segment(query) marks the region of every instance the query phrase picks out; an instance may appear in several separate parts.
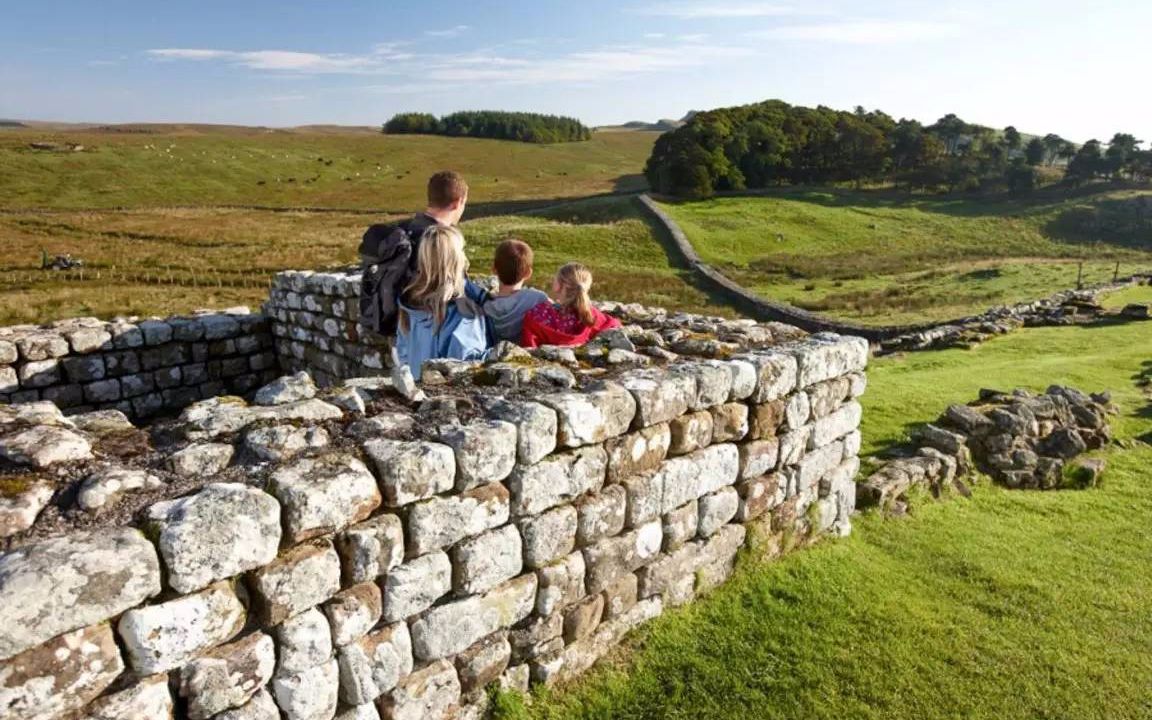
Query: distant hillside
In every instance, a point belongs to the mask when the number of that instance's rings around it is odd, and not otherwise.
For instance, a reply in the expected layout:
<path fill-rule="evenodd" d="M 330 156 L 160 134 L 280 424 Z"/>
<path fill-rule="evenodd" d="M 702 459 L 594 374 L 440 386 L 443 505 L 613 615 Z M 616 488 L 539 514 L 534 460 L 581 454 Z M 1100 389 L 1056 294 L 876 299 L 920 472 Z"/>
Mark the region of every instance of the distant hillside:
<path fill-rule="evenodd" d="M 0 119 L 0 128 L 22 128 L 27 126 L 22 123 L 14 120 L 10 120 Z"/>

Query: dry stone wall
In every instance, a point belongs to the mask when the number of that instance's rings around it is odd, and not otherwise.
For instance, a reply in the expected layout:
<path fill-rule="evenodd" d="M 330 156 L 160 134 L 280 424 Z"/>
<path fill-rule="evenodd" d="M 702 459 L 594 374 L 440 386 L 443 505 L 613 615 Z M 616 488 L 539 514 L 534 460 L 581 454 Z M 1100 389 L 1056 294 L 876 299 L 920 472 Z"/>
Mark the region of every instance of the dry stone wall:
<path fill-rule="evenodd" d="M 771 556 L 823 536 L 850 533 L 868 345 L 863 339 L 821 335 L 781 342 L 787 329 L 688 316 L 664 317 L 633 307 L 630 314 L 650 316 L 575 356 L 553 347 L 554 362 L 504 352 L 487 366 L 440 361 L 428 367 L 420 398 L 386 377 L 353 379 L 319 390 L 307 374 L 283 377 L 256 392 L 251 403 L 231 396 L 198 401 L 124 455 L 107 441 L 134 430 L 115 411 L 66 416 L 48 402 L 0 406 L 0 520 L 8 523 L 0 561 L 0 716 L 15 720 L 164 718 L 329 720 L 481 717 L 488 684 L 520 689 L 567 680 L 586 670 L 635 627 L 725 581 L 742 546 Z"/>
<path fill-rule="evenodd" d="M 307 370 L 321 386 L 329 386 L 342 379 L 385 374 L 388 354 L 386 339 L 358 324 L 361 275 L 358 271 L 288 271 L 276 274 L 264 310 L 270 320 L 280 364 L 287 371 Z"/>
<path fill-rule="evenodd" d="M 24 403 L 46 400 L 71 413 L 114 408 L 133 418 L 146 418 L 165 411 L 178 410 L 197 400 L 227 393 L 244 394 L 280 374 L 265 317 L 241 307 L 221 312 L 202 312 L 187 316 L 164 318 L 121 318 L 109 322 L 91 318 L 70 319 L 44 326 L 12 326 L 0 328 L 0 403 Z"/>

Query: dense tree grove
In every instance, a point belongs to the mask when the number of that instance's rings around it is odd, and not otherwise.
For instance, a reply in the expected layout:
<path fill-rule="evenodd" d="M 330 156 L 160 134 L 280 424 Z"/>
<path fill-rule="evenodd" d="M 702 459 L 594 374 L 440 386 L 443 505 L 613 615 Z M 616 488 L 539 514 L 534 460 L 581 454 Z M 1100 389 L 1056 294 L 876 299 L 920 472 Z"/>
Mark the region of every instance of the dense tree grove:
<path fill-rule="evenodd" d="M 1038 166 L 1066 165 L 1069 183 L 1094 178 L 1152 180 L 1152 150 L 1144 150 L 1133 135 L 1116 134 L 1106 151 L 1095 140 L 1079 148 L 1056 134 L 1026 140 L 1014 126 L 1000 131 L 966 122 L 952 113 L 927 126 L 913 120 L 896 120 L 881 111 L 839 111 L 824 107 L 805 108 L 774 100 L 752 105 L 702 112 L 678 129 L 660 136 L 644 171 L 652 187 L 659 193 L 700 198 L 717 192 L 761 188 L 783 184 L 892 183 L 910 190 L 1006 190 L 1025 193 L 1038 185 Z"/>
<path fill-rule="evenodd" d="M 534 143 L 552 143 L 590 140 L 591 130 L 574 118 L 530 113 L 491 111 L 466 111 L 451 114 L 438 119 L 434 115 L 423 113 L 402 113 L 391 118 L 383 127 L 383 132 L 390 134 L 430 134 L 510 140 Z"/>

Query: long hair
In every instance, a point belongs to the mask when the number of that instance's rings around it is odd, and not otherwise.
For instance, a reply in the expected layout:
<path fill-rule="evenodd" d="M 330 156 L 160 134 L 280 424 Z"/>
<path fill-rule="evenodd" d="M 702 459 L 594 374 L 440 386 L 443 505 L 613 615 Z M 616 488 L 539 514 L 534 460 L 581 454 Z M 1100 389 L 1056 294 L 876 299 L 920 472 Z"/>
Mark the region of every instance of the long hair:
<path fill-rule="evenodd" d="M 573 262 L 563 266 L 557 271 L 556 280 L 559 291 L 557 298 L 562 305 L 573 309 L 583 324 L 590 327 L 595 323 L 592 306 L 589 294 L 593 280 L 591 272 L 582 264 Z"/>
<path fill-rule="evenodd" d="M 464 249 L 464 238 L 460 231 L 454 227 L 435 225 L 425 230 L 419 244 L 416 275 L 404 290 L 405 302 L 413 308 L 425 310 L 432 314 L 437 327 L 444 321 L 448 304 L 464 292 L 464 279 L 468 264 Z M 404 331 L 409 330 L 407 313 L 401 312 L 401 321 Z"/>

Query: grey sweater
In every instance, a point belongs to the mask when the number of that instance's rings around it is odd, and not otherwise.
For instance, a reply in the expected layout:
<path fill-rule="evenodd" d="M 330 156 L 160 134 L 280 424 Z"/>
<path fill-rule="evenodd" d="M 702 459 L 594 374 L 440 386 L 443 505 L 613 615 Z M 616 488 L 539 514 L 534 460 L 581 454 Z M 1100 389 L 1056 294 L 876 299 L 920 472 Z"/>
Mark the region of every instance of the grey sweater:
<path fill-rule="evenodd" d="M 497 340 L 506 340 L 519 344 L 521 336 L 523 318 L 528 311 L 541 302 L 548 302 L 548 297 L 544 292 L 530 288 L 524 288 L 508 296 L 502 297 L 491 297 L 484 305 L 485 314 L 492 320 Z"/>

